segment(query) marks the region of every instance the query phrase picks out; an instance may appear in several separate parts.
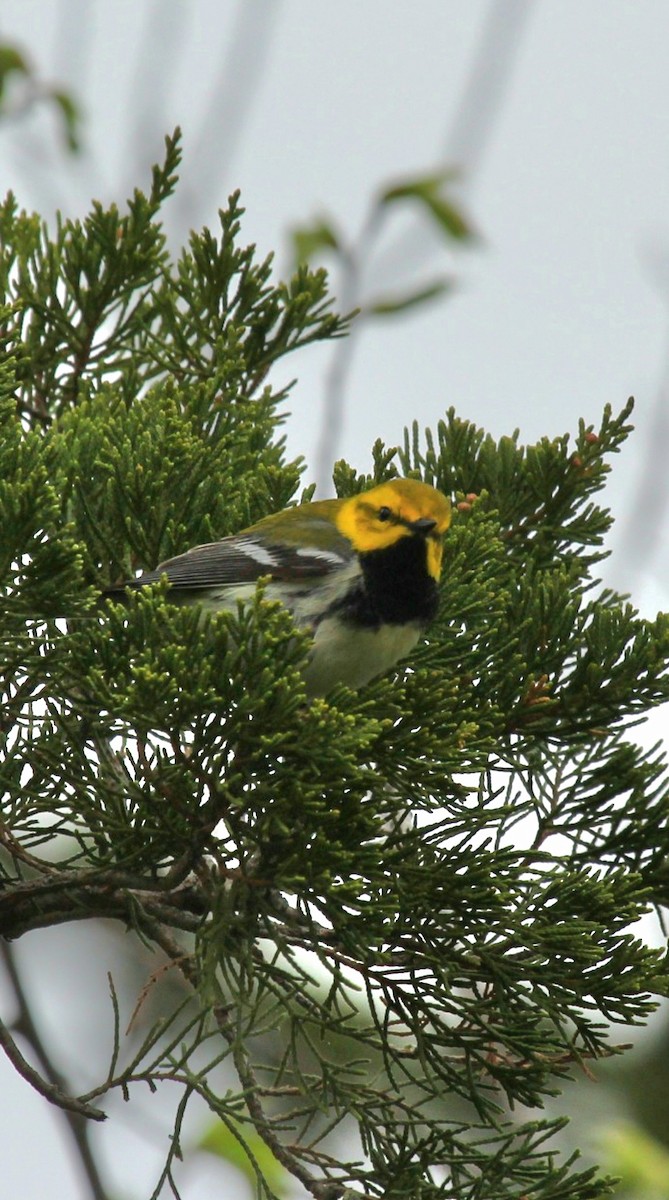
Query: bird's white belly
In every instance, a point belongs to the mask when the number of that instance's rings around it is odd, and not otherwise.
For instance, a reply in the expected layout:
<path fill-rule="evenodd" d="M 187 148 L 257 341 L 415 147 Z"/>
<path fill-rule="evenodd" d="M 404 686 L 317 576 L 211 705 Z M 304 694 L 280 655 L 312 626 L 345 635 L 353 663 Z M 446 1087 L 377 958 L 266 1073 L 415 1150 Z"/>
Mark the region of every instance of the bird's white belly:
<path fill-rule="evenodd" d="M 355 690 L 392 667 L 416 646 L 421 630 L 416 625 L 386 625 L 379 628 L 356 628 L 343 626 L 334 619 L 326 618 L 318 626 L 315 632 L 313 650 L 304 673 L 308 691 L 312 695 L 324 695 L 337 683 L 342 683 Z"/>

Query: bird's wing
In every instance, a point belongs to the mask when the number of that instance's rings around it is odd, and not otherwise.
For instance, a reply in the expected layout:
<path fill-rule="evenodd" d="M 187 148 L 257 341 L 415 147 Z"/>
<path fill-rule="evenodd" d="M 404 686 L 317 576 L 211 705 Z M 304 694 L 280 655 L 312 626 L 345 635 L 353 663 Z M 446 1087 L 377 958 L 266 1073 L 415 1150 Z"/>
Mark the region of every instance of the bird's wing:
<path fill-rule="evenodd" d="M 353 554 L 349 541 L 328 527 L 320 538 L 316 536 L 307 546 L 299 546 L 292 536 L 286 541 L 278 533 L 272 537 L 252 531 L 200 546 L 160 564 L 154 571 L 146 573 L 126 586 L 139 587 L 156 581 L 166 575 L 172 588 L 192 591 L 220 586 L 250 583 L 267 576 L 275 580 L 295 582 L 325 576 L 339 570 L 351 561 Z"/>

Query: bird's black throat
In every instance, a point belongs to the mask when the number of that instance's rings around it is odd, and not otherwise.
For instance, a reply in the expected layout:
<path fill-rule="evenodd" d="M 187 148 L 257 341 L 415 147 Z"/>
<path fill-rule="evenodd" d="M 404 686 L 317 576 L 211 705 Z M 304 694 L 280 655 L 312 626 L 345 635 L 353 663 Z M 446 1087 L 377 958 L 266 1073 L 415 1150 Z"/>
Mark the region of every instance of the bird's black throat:
<path fill-rule="evenodd" d="M 333 607 L 344 619 L 359 627 L 376 628 L 383 624 L 403 625 L 411 622 L 426 627 L 436 614 L 438 606 L 438 590 L 436 582 L 427 570 L 427 542 L 422 536 L 405 536 L 391 547 L 359 554 L 363 577 Z"/>

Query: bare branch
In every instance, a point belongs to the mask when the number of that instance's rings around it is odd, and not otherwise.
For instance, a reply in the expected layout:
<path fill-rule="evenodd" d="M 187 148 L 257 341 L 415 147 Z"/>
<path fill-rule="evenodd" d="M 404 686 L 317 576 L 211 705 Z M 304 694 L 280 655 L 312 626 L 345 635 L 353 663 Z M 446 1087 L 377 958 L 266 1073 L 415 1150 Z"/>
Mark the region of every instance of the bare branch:
<path fill-rule="evenodd" d="M 19 1074 L 42 1096 L 60 1108 L 86 1118 L 98 1121 L 106 1120 L 106 1114 L 69 1096 L 56 1085 L 45 1080 L 28 1062 L 22 1054 L 6 1026 L 0 1021 L 0 1045 Z"/>

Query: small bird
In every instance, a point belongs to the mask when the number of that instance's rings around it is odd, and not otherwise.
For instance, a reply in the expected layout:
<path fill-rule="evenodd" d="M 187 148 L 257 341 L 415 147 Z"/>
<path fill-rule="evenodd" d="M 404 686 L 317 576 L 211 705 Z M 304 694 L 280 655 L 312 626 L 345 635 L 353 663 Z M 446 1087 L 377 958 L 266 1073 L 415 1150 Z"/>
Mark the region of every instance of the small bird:
<path fill-rule="evenodd" d="M 279 599 L 289 610 L 297 627 L 309 629 L 314 641 L 304 675 L 308 692 L 311 697 L 324 695 L 338 682 L 356 690 L 393 666 L 413 649 L 437 611 L 443 536 L 450 524 L 451 504 L 439 490 L 413 479 L 393 479 L 352 497 L 311 502 L 292 507 L 263 519 L 233 536 L 189 550 L 108 594 L 153 583 L 166 575 L 170 586 L 167 599 L 181 603 L 199 603 L 207 610 L 231 609 L 237 601 L 252 597 L 258 579 L 268 576 L 267 599 Z"/>

